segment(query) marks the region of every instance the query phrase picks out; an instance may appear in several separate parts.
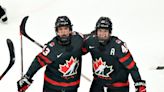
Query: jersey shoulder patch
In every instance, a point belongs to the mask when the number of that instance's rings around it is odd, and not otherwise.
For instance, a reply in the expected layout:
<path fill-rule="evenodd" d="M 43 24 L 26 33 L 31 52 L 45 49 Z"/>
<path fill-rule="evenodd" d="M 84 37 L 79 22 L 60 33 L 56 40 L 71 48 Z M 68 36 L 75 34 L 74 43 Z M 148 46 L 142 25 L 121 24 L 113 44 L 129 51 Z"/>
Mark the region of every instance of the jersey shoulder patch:
<path fill-rule="evenodd" d="M 112 37 L 114 40 L 116 44 L 120 44 L 124 42 L 118 38 L 119 37 L 113 36 Z"/>
<path fill-rule="evenodd" d="M 53 41 L 49 43 L 50 48 L 51 47 L 54 47 L 55 45 L 55 41 L 54 43 Z"/>
<path fill-rule="evenodd" d="M 120 39 L 116 39 L 115 41 L 117 44 L 121 44 L 122 41 Z"/>
<path fill-rule="evenodd" d="M 55 37 L 45 45 L 49 46 L 47 47 L 54 47 L 55 45 L 56 40 L 55 42 L 56 38 Z"/>
<path fill-rule="evenodd" d="M 117 37 L 114 37 L 114 42 L 116 46 L 116 48 L 121 50 L 123 54 L 124 53 L 127 53 L 129 51 L 127 46 L 126 43 L 121 40 Z"/>

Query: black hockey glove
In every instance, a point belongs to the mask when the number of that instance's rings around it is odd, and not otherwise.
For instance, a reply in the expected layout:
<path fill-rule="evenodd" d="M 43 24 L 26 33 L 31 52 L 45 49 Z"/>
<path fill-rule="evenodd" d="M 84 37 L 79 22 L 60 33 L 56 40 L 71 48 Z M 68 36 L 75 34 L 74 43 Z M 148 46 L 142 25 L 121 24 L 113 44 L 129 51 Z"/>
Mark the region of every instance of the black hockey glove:
<path fill-rule="evenodd" d="M 136 92 L 146 92 L 146 84 L 144 80 L 139 81 L 135 82 L 134 86 L 135 85 Z"/>
<path fill-rule="evenodd" d="M 33 80 L 26 75 L 24 75 L 24 77 L 17 82 L 18 92 L 23 92 L 30 86 L 33 81 Z"/>

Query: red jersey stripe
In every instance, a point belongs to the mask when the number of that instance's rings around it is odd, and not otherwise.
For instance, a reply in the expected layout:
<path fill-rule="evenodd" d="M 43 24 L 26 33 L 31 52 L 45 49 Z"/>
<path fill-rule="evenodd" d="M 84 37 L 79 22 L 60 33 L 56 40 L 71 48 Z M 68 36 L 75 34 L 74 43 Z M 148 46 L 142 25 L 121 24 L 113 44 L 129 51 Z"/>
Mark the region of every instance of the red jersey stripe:
<path fill-rule="evenodd" d="M 135 62 L 133 60 L 127 67 L 128 69 L 132 69 L 135 65 Z"/>
<path fill-rule="evenodd" d="M 43 61 L 41 61 L 41 60 L 38 56 L 37 59 L 38 61 L 42 67 L 45 65 Z"/>
<path fill-rule="evenodd" d="M 38 56 L 41 58 L 48 64 L 49 64 L 53 62 L 46 57 L 40 53 Z"/>
<path fill-rule="evenodd" d="M 120 62 L 122 63 L 129 59 L 131 55 L 129 51 L 129 53 L 127 55 L 119 59 Z"/>
<path fill-rule="evenodd" d="M 126 82 L 117 82 L 112 84 L 113 87 L 122 87 L 129 86 L 129 82 L 128 81 Z"/>
<path fill-rule="evenodd" d="M 87 49 L 86 48 L 82 48 L 82 52 L 85 53 L 87 52 Z"/>
<path fill-rule="evenodd" d="M 48 83 L 52 84 L 52 85 L 65 87 L 74 86 L 78 85 L 80 82 L 80 80 L 79 80 L 72 82 L 67 83 L 65 82 L 58 82 L 49 78 L 45 75 L 44 78 Z"/>

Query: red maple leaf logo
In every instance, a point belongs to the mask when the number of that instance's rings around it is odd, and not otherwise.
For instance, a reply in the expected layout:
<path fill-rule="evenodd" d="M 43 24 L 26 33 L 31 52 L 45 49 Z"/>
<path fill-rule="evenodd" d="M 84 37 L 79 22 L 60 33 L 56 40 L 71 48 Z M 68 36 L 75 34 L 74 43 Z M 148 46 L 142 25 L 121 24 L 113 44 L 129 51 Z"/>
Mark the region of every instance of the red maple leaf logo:
<path fill-rule="evenodd" d="M 97 61 L 97 58 L 96 60 L 93 64 L 94 71 L 95 70 L 97 70 L 99 66 L 104 65 L 104 63 L 100 57 Z"/>
<path fill-rule="evenodd" d="M 63 65 L 59 65 L 59 71 L 63 73 L 65 75 L 63 76 L 68 76 L 73 75 L 77 73 L 78 72 L 74 71 L 76 68 L 76 66 L 78 62 L 76 59 L 75 57 L 75 59 L 72 57 L 71 56 L 70 60 L 66 60 L 66 64 Z"/>
<path fill-rule="evenodd" d="M 108 64 L 107 66 L 105 60 L 104 63 L 101 57 L 98 59 L 97 59 L 93 62 L 94 74 L 95 74 L 100 77 L 104 78 L 108 78 L 111 79 L 111 77 L 109 76 L 114 70 L 112 65 L 109 66 Z"/>

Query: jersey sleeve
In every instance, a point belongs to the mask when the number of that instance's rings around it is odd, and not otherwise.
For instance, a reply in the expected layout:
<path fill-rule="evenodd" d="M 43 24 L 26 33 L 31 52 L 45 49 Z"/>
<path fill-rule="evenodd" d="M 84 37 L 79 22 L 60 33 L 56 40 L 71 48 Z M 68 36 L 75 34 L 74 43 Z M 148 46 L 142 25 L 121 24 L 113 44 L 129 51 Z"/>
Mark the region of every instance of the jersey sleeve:
<path fill-rule="evenodd" d="M 41 52 L 36 56 L 31 64 L 31 65 L 28 70 L 26 74 L 28 76 L 31 78 L 32 78 L 37 71 L 44 66 L 48 64 L 51 64 L 53 61 L 52 56 L 52 52 L 50 46 L 46 45 L 45 45 L 42 51 L 43 52 Z"/>
<path fill-rule="evenodd" d="M 132 78 L 134 81 L 135 82 L 139 80 L 141 80 L 140 74 L 138 70 L 138 68 L 135 61 L 134 60 L 128 48 L 127 47 L 126 43 L 121 41 L 120 41 L 118 45 L 117 43 L 117 47 L 116 50 L 117 48 L 116 55 L 118 58 L 120 63 L 123 64 L 123 65 L 130 73 L 132 77 Z"/>

